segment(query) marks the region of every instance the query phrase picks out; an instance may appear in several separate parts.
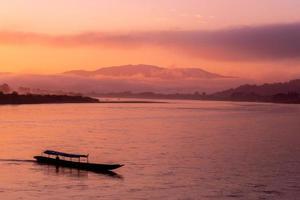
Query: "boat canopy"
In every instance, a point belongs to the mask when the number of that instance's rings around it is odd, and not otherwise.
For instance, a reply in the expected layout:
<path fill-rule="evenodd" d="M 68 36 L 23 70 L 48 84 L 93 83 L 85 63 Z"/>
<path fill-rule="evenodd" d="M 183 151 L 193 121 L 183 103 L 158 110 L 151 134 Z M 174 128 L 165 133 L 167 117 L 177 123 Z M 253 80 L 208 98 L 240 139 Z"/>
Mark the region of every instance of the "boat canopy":
<path fill-rule="evenodd" d="M 53 155 L 67 157 L 71 158 L 75 158 L 86 157 L 87 159 L 88 155 L 72 154 L 61 152 L 51 150 L 47 150 L 43 152 L 44 154 Z"/>

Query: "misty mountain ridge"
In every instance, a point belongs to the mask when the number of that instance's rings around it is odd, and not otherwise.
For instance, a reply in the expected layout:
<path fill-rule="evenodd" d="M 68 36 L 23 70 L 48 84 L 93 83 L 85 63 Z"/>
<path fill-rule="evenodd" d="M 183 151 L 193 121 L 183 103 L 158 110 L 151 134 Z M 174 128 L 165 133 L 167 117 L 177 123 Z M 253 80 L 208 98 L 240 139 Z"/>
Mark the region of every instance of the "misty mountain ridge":
<path fill-rule="evenodd" d="M 220 97 L 228 97 L 233 96 L 238 94 L 249 95 L 270 96 L 280 94 L 295 93 L 299 93 L 300 95 L 300 79 L 294 79 L 296 80 L 291 80 L 287 82 L 267 83 L 260 85 L 252 85 L 248 84 L 242 85 L 238 87 L 226 90 L 219 92 L 213 94 L 213 96 Z"/>
<path fill-rule="evenodd" d="M 274 83 L 259 85 L 251 85 L 247 84 L 234 88 L 211 94 L 201 93 L 197 92 L 193 93 L 180 93 L 166 94 L 150 92 L 134 93 L 131 92 L 113 93 L 100 94 L 99 96 L 104 97 L 110 97 L 119 98 L 123 97 L 128 98 L 137 98 L 160 99 L 178 99 L 201 100 L 228 101 L 251 102 L 256 102 L 279 103 L 296 104 L 300 104 L 300 79 L 297 79 L 282 83 Z"/>
<path fill-rule="evenodd" d="M 102 97 L 127 98 L 137 98 L 160 99 L 179 99 L 202 100 L 231 101 L 265 102 L 280 103 L 291 103 L 300 104 L 300 79 L 297 79 L 286 82 L 280 83 L 268 83 L 261 85 L 251 85 L 247 84 L 234 88 L 211 94 L 208 94 L 204 92 L 200 93 L 198 91 L 193 93 L 158 93 L 147 91 L 149 92 L 134 92 L 127 90 L 128 91 L 123 90 L 122 92 L 106 92 L 106 93 L 94 91 L 85 91 L 85 95 L 92 95 Z M 13 91 L 17 91 L 23 94 L 35 94 L 33 93 L 42 94 L 47 94 L 47 91 L 36 89 L 32 89 L 23 87 L 19 87 L 18 90 L 14 90 L 7 84 L 2 84 L 0 87 L 0 91 L 3 94 L 8 94 Z M 57 91 L 53 93 L 53 91 L 48 91 L 49 93 L 58 94 L 67 94 L 63 91 Z M 71 92 L 72 93 L 67 93 L 72 96 L 77 95 Z"/>
<path fill-rule="evenodd" d="M 140 65 L 127 65 L 107 67 L 101 68 L 97 70 L 93 71 L 81 70 L 75 70 L 69 71 L 62 73 L 65 75 L 71 75 L 89 77 L 110 77 L 121 78 L 119 77 L 128 78 L 141 77 L 141 78 L 164 79 L 162 80 L 185 79 L 213 79 L 230 78 L 234 77 L 228 77 L 214 73 L 209 72 L 199 68 L 166 68 L 150 65 L 138 64 Z"/>
<path fill-rule="evenodd" d="M 85 94 L 94 93 L 121 92 L 125 91 L 138 92 L 150 91 L 160 93 L 185 93 L 202 92 L 211 93 L 223 90 L 243 84 L 248 83 L 252 83 L 251 80 L 241 78 L 229 77 L 210 72 L 197 68 L 165 68 L 152 65 L 146 65 L 141 64 L 137 65 L 126 65 L 101 68 L 95 71 L 81 70 L 77 70 L 69 71 L 57 74 L 51 74 L 47 75 L 43 74 L 0 74 L 0 78 L 3 83 L 8 83 L 12 88 L 25 87 L 22 91 L 26 93 L 26 88 L 35 88 L 40 91 L 57 91 L 79 93 Z"/>

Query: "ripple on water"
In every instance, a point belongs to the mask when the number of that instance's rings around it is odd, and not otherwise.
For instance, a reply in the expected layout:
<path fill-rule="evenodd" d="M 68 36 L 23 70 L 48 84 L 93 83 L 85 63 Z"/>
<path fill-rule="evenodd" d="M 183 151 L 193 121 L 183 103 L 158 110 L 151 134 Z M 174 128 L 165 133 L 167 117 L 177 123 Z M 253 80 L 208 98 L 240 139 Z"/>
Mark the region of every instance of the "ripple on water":
<path fill-rule="evenodd" d="M 30 159 L 44 149 L 48 148 L 71 152 L 88 152 L 94 162 L 120 162 L 126 165 L 117 171 L 123 177 L 100 175 L 92 173 L 38 165 L 15 160 L 0 161 L 0 199 L 11 200 L 19 199 L 32 200 L 58 199 L 62 200 L 103 199 L 192 199 L 210 200 L 251 199 L 285 200 L 296 199 L 300 194 L 300 163 L 299 106 L 293 105 L 217 102 L 192 102 L 179 101 L 175 104 L 135 105 L 103 105 L 80 105 L 76 104 L 60 105 L 36 105 L 12 107 L 0 106 L 0 128 L 2 136 L 0 142 L 0 158 L 17 158 Z"/>

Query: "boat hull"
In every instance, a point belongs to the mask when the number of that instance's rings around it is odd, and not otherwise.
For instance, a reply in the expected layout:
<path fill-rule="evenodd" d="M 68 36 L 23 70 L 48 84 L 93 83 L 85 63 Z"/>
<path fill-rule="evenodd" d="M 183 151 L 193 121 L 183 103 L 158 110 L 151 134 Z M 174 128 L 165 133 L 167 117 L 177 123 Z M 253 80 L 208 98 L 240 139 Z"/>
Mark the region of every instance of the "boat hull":
<path fill-rule="evenodd" d="M 43 164 L 48 164 L 58 166 L 73 168 L 91 171 L 108 171 L 116 169 L 121 167 L 124 165 L 118 164 L 99 164 L 93 163 L 75 162 L 71 161 L 52 158 L 48 157 L 40 156 L 35 156 L 34 159 L 36 159 L 37 162 Z"/>

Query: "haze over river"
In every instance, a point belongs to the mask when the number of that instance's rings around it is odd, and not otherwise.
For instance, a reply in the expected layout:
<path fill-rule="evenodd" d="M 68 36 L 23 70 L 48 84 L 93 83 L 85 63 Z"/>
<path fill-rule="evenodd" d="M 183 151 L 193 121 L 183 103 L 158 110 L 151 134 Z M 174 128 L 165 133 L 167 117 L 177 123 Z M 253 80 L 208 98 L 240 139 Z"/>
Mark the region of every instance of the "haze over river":
<path fill-rule="evenodd" d="M 251 199 L 280 199 L 295 200 L 300 198 L 300 105 L 190 101 L 170 101 L 170 103 L 154 104 L 80 104 L 0 106 L 0 196 L 1 200 L 10 200 L 23 199 L 27 200 L 108 199 Z M 39 155 L 44 149 L 49 149 L 74 153 L 90 153 L 90 162 L 126 164 L 114 172 L 118 174 L 102 174 L 37 164 L 31 161 L 34 155 Z"/>

